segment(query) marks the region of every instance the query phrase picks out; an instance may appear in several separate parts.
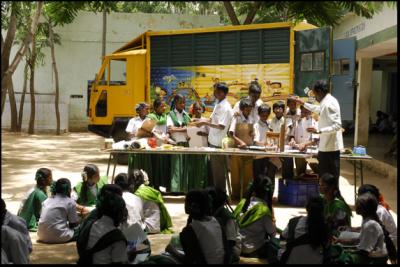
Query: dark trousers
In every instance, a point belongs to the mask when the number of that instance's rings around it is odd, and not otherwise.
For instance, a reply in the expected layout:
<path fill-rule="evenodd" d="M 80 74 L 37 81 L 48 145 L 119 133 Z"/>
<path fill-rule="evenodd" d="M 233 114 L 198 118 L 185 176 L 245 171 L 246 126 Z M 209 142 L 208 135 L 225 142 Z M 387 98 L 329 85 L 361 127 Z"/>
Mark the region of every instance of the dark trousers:
<path fill-rule="evenodd" d="M 329 173 L 333 175 L 336 179 L 337 183 L 337 187 L 339 185 L 340 167 L 340 151 L 325 152 L 319 151 L 317 156 L 318 160 L 318 164 L 319 174 L 320 178 L 324 173 Z"/>
<path fill-rule="evenodd" d="M 226 191 L 226 179 L 228 175 L 228 156 L 222 155 L 210 155 L 210 163 L 213 180 L 213 185 L 218 188 L 222 189 L 225 193 Z M 210 147 L 219 148 L 221 147 L 212 146 L 214 145 L 209 144 Z"/>
<path fill-rule="evenodd" d="M 256 178 L 260 175 L 265 175 L 271 179 L 272 185 L 272 193 L 273 195 L 275 184 L 275 177 L 276 171 L 277 169 L 275 165 L 270 162 L 269 158 L 260 158 L 262 159 L 257 159 L 253 161 L 253 172 L 254 178 Z"/>
<path fill-rule="evenodd" d="M 282 178 L 285 179 L 293 179 L 294 175 L 294 163 L 293 158 L 288 158 L 284 157 L 286 158 L 281 158 L 282 162 Z"/>

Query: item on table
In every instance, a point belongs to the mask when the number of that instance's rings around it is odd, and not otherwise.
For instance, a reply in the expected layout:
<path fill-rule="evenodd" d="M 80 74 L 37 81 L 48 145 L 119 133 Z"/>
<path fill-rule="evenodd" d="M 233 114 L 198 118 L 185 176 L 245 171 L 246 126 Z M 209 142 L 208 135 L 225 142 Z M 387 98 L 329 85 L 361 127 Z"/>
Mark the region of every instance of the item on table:
<path fill-rule="evenodd" d="M 157 146 L 157 139 L 153 137 L 149 138 L 148 139 L 148 145 L 152 148 L 156 148 Z"/>
<path fill-rule="evenodd" d="M 235 142 L 233 138 L 229 137 L 226 137 L 222 139 L 222 147 L 223 149 L 230 148 L 234 148 L 235 146 Z"/>

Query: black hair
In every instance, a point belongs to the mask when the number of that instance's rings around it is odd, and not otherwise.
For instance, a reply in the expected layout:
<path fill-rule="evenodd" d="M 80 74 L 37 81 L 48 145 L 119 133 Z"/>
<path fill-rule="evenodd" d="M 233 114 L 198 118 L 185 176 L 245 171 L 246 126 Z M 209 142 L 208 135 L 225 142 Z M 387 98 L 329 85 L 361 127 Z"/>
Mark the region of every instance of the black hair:
<path fill-rule="evenodd" d="M 249 93 L 252 93 L 261 94 L 262 90 L 261 87 L 257 81 L 252 81 L 250 84 L 249 89 Z"/>
<path fill-rule="evenodd" d="M 176 94 L 173 99 L 172 103 L 171 104 L 171 108 L 169 109 L 174 110 L 176 106 L 176 103 L 182 99 L 186 98 L 181 94 Z"/>
<path fill-rule="evenodd" d="M 244 108 L 249 107 L 253 107 L 253 105 L 250 98 L 248 97 L 244 97 L 246 98 L 242 98 L 239 103 L 239 109 L 242 111 Z"/>
<path fill-rule="evenodd" d="M 220 82 L 215 84 L 214 85 L 214 90 L 219 90 L 223 91 L 225 95 L 227 95 L 229 90 L 229 89 L 228 85 L 224 82 Z"/>
<path fill-rule="evenodd" d="M 255 179 L 254 179 L 253 183 L 251 183 L 247 193 L 246 200 L 243 207 L 243 212 L 246 212 L 250 203 L 250 199 L 253 194 L 257 197 L 262 199 L 266 201 L 269 208 L 271 212 L 273 212 L 272 205 L 272 198 L 273 194 L 272 189 L 272 182 L 271 180 L 268 176 L 261 174 Z"/>
<path fill-rule="evenodd" d="M 222 189 L 214 186 L 210 186 L 212 187 L 208 187 L 205 189 L 208 194 L 211 198 L 211 215 L 215 213 L 220 207 L 226 204 L 228 204 L 227 201 L 228 200 L 227 195 Z"/>
<path fill-rule="evenodd" d="M 105 193 L 106 191 L 117 194 L 121 196 L 122 196 L 123 192 L 120 186 L 119 186 L 115 184 L 105 184 L 100 191 L 98 195 L 99 196 Z"/>
<path fill-rule="evenodd" d="M 210 203 L 209 198 L 207 194 L 207 192 L 199 190 L 191 190 L 186 194 L 185 201 L 185 212 L 190 215 L 189 216 L 190 218 L 195 219 L 200 219 L 210 213 Z"/>
<path fill-rule="evenodd" d="M 55 194 L 59 194 L 70 197 L 71 189 L 71 182 L 66 178 L 61 178 L 57 180 L 55 184 Z"/>
<path fill-rule="evenodd" d="M 318 80 L 314 83 L 313 87 L 313 91 L 314 90 L 318 92 L 321 92 L 325 94 L 329 92 L 329 90 L 327 82 L 324 80 Z"/>
<path fill-rule="evenodd" d="M 201 102 L 197 101 L 193 103 L 193 109 L 197 108 L 201 108 L 202 110 L 201 114 L 202 113 L 206 112 L 205 111 L 205 105 Z"/>
<path fill-rule="evenodd" d="M 278 108 L 280 108 L 284 109 L 285 105 L 286 104 L 282 101 L 278 101 L 273 104 L 273 109 Z"/>
<path fill-rule="evenodd" d="M 3 225 L 4 219 L 7 212 L 6 208 L 6 204 L 5 202 L 1 197 L 0 208 L 0 219 L 1 225 Z"/>
<path fill-rule="evenodd" d="M 140 102 L 142 103 L 138 103 L 135 107 L 135 111 L 138 113 L 143 109 L 149 106 L 148 105 L 148 104 L 144 102 Z"/>
<path fill-rule="evenodd" d="M 356 207 L 359 207 L 360 211 L 363 218 L 364 220 L 364 217 L 368 217 L 376 221 L 381 227 L 383 231 L 384 235 L 384 239 L 388 253 L 389 259 L 392 260 L 396 260 L 397 258 L 397 252 L 393 242 L 388 231 L 379 218 L 376 212 L 377 210 L 378 204 L 378 200 L 372 193 L 368 192 L 366 192 L 357 198 L 356 203 Z"/>
<path fill-rule="evenodd" d="M 368 192 L 374 195 L 379 202 L 379 200 L 380 194 L 379 189 L 375 186 L 371 184 L 362 184 L 358 189 L 358 196 L 364 195 L 363 194 Z"/>
<path fill-rule="evenodd" d="M 86 203 L 87 201 L 88 184 L 87 181 L 89 179 L 98 173 L 99 173 L 99 168 L 94 164 L 87 164 L 84 168 L 82 173 L 82 177 L 83 181 L 82 180 L 82 185 L 79 197 L 81 203 Z"/>
<path fill-rule="evenodd" d="M 323 199 L 319 196 L 313 196 L 308 199 L 306 206 L 307 216 L 308 234 L 310 238 L 310 243 L 313 248 L 320 246 L 324 246 L 328 242 L 329 236 L 329 230 L 327 225 L 325 221 L 324 212 L 324 204 Z"/>
<path fill-rule="evenodd" d="M 334 193 L 333 196 L 343 201 L 347 209 L 351 211 L 351 210 L 344 198 L 342 196 L 340 190 L 338 186 L 338 182 L 334 175 L 330 173 L 324 173 L 320 178 L 322 182 L 324 182 L 328 187 L 329 188 L 333 189 Z M 351 215 L 351 212 L 350 213 Z"/>
<path fill-rule="evenodd" d="M 97 211 L 97 217 L 100 218 L 104 215 L 106 215 L 113 219 L 114 226 L 117 227 L 123 222 L 127 220 L 128 213 L 127 211 L 125 202 L 121 195 L 117 194 L 118 193 L 112 192 L 117 189 L 110 190 L 110 188 L 104 186 L 100 191 L 97 201 L 96 207 Z M 117 187 L 117 185 L 113 185 Z"/>
<path fill-rule="evenodd" d="M 153 109 L 156 109 L 161 106 L 161 105 L 163 101 L 164 100 L 160 98 L 156 98 L 153 103 Z"/>
<path fill-rule="evenodd" d="M 36 182 L 38 187 L 44 187 L 48 178 L 52 173 L 50 169 L 46 168 L 40 168 L 36 171 L 35 178 Z"/>
<path fill-rule="evenodd" d="M 288 105 L 293 102 L 297 102 L 295 100 L 291 98 L 287 98 L 287 105 Z"/>
<path fill-rule="evenodd" d="M 144 184 L 145 181 L 144 176 L 142 171 L 138 169 L 134 169 L 129 175 L 128 178 L 129 190 L 133 193 L 138 189 L 140 185 Z"/>
<path fill-rule="evenodd" d="M 267 113 L 269 113 L 270 115 L 271 111 L 271 107 L 267 104 L 264 103 L 262 104 L 258 107 L 258 114 Z"/>
<path fill-rule="evenodd" d="M 125 173 L 119 173 L 114 179 L 114 183 L 119 186 L 122 190 L 123 191 L 130 191 L 130 186 L 128 178 L 128 175 Z"/>

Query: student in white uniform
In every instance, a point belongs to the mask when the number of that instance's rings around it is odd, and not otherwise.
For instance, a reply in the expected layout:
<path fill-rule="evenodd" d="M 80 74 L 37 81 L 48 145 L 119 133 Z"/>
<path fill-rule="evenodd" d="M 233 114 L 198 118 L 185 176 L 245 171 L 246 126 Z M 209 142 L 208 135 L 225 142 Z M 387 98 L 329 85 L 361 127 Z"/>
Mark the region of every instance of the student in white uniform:
<path fill-rule="evenodd" d="M 275 240 L 276 229 L 272 206 L 272 187 L 271 179 L 261 175 L 255 179 L 253 183 L 248 190 L 247 197 L 241 200 L 235 209 L 234 214 L 238 222 L 240 229 L 240 233 L 242 237 L 242 256 L 265 258 L 267 258 L 269 263 L 273 263 L 277 261 L 277 252 L 271 242 L 277 241 Z"/>
<path fill-rule="evenodd" d="M 180 234 L 180 241 L 185 254 L 183 260 L 183 264 L 217 264 L 228 263 L 225 261 L 224 240 L 224 233 L 218 221 L 214 217 L 206 215 L 209 213 L 210 205 L 207 193 L 204 191 L 193 190 L 193 191 L 188 192 L 185 198 L 185 211 L 189 216 L 187 225 L 182 230 Z"/>
<path fill-rule="evenodd" d="M 358 188 L 358 196 L 362 196 L 361 195 L 368 192 L 374 195 L 378 201 L 377 212 L 378 217 L 389 233 L 391 239 L 396 247 L 397 249 L 397 227 L 392 215 L 391 214 L 388 209 L 384 206 L 385 202 L 384 203 L 383 198 L 378 188 L 375 186 L 371 184 L 364 184 Z"/>
<path fill-rule="evenodd" d="M 222 148 L 222 139 L 226 137 L 231 120 L 233 115 L 233 111 L 231 106 L 226 97 L 228 93 L 229 89 L 228 84 L 221 82 L 214 85 L 214 95 L 217 100 L 217 104 L 215 105 L 209 121 L 202 123 L 210 128 L 208 139 L 209 145 L 211 147 L 218 148 Z M 226 192 L 226 180 L 228 173 L 228 161 L 227 156 L 210 156 L 210 162 L 214 185 L 220 188 Z"/>
<path fill-rule="evenodd" d="M 323 264 L 323 248 L 327 246 L 329 241 L 329 230 L 324 219 L 324 205 L 323 200 L 319 195 L 308 199 L 306 206 L 307 216 L 300 216 L 290 219 L 288 224 L 281 234 L 281 239 L 285 239 L 287 241 L 285 247 L 279 250 L 278 256 L 282 264 Z"/>
<path fill-rule="evenodd" d="M 59 178 L 55 184 L 55 196 L 49 198 L 44 201 L 39 221 L 37 234 L 39 240 L 45 243 L 64 243 L 77 240 L 74 231 L 78 231 L 74 228 L 79 225 L 79 221 L 76 209 L 76 204 L 74 200 L 70 198 L 71 192 L 71 182 L 66 178 Z"/>
<path fill-rule="evenodd" d="M 132 138 L 136 136 L 136 133 L 137 131 L 141 126 L 143 122 L 146 118 L 149 113 L 149 105 L 146 103 L 142 102 L 138 104 L 137 104 L 135 108 L 135 109 L 138 114 L 139 115 L 129 120 L 128 124 L 125 131 L 130 134 L 131 139 Z"/>
<path fill-rule="evenodd" d="M 252 104 L 252 109 L 250 115 L 249 115 L 252 120 L 252 121 L 257 122 L 259 118 L 258 112 L 258 108 L 263 104 L 263 102 L 260 98 L 262 91 L 261 87 L 257 81 L 252 81 L 249 87 L 248 96 L 251 100 Z M 239 107 L 240 101 L 237 101 L 234 106 L 233 110 L 234 114 L 234 116 L 239 116 L 240 114 L 240 109 Z"/>
<path fill-rule="evenodd" d="M 0 206 L 1 210 L 0 213 L 2 225 L 8 226 L 12 228 L 20 233 L 24 236 L 24 241 L 25 239 L 30 253 L 32 252 L 32 244 L 27 225 L 24 219 L 11 213 L 6 209 L 6 205 L 4 200 L 2 198 L 1 200 Z"/>

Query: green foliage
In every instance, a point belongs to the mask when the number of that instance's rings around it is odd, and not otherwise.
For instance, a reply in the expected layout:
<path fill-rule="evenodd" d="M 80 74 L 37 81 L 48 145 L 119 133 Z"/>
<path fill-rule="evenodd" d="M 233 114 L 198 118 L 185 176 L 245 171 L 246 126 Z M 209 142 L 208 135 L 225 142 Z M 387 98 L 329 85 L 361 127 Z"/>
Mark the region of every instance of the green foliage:
<path fill-rule="evenodd" d="M 78 11 L 83 9 L 87 2 L 69 1 L 46 1 L 44 7 L 44 14 L 46 18 L 52 22 L 54 26 L 58 26 L 58 25 L 62 26 L 66 24 L 72 23 L 77 15 Z"/>

